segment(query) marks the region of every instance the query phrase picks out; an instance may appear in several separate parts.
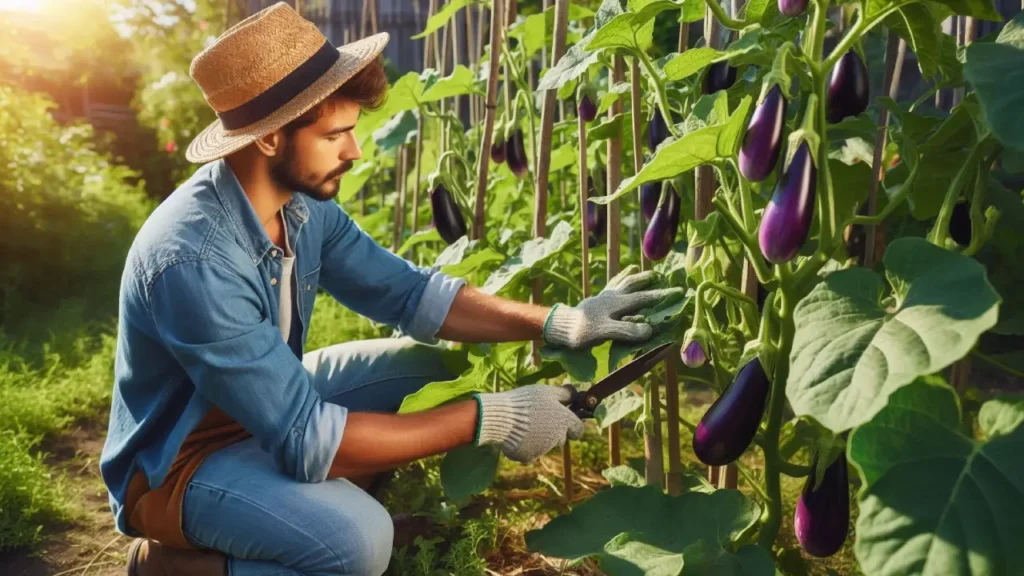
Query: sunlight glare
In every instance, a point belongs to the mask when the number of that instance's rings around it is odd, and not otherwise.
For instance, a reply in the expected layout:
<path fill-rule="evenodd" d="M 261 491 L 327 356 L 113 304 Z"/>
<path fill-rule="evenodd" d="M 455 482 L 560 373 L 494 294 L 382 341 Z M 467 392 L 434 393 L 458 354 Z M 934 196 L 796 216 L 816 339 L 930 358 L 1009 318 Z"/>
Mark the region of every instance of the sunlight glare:
<path fill-rule="evenodd" d="M 34 12 L 38 12 L 43 6 L 44 2 L 41 0 L 0 0 L 0 11 L 11 11 Z"/>

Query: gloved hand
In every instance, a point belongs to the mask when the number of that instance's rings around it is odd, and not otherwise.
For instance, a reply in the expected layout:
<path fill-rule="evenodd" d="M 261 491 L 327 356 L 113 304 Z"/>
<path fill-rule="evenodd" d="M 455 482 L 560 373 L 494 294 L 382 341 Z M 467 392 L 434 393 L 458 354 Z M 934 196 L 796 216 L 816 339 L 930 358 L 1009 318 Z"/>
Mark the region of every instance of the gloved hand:
<path fill-rule="evenodd" d="M 628 268 L 605 287 L 598 295 L 585 299 L 574 307 L 556 304 L 549 314 L 543 330 L 544 340 L 549 343 L 576 349 L 611 339 L 628 342 L 640 342 L 649 339 L 653 333 L 653 328 L 648 323 L 623 320 L 623 316 L 637 311 L 670 296 L 681 295 L 685 292 L 682 287 L 653 290 L 642 290 L 658 277 L 654 271 L 648 271 L 631 275 Z"/>
<path fill-rule="evenodd" d="M 568 439 L 580 439 L 584 431 L 583 422 L 565 406 L 571 399 L 571 391 L 561 386 L 534 384 L 499 393 L 478 393 L 474 395 L 478 402 L 478 422 L 474 445 L 499 445 L 505 456 L 518 462 L 527 463 L 540 457 L 556 446 L 561 446 Z"/>

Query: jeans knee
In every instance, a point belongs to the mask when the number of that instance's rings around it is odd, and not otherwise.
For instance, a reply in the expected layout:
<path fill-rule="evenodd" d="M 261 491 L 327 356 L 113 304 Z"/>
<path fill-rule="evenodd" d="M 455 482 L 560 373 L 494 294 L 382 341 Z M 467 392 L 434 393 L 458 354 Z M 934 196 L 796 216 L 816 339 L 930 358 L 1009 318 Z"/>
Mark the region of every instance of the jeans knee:
<path fill-rule="evenodd" d="M 331 536 L 324 543 L 330 550 L 339 565 L 337 574 L 348 576 L 380 576 L 385 572 L 390 562 L 394 536 L 394 527 L 390 514 L 379 504 L 374 508 L 370 508 L 360 512 L 358 525 L 353 529 L 350 524 L 347 530 L 331 530 Z M 344 522 L 349 523 L 352 517 L 347 517 Z"/>

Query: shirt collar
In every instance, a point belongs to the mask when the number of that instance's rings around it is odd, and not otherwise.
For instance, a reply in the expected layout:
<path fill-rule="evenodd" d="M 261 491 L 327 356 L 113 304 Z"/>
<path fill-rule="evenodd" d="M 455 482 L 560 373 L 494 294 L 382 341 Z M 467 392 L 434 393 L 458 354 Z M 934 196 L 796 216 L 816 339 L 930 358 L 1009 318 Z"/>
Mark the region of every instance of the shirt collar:
<path fill-rule="evenodd" d="M 221 203 L 225 206 L 229 219 L 239 234 L 244 248 L 255 263 L 259 263 L 274 246 L 242 188 L 235 174 L 224 158 L 215 161 L 212 167 L 212 178 L 215 191 Z M 307 222 L 309 215 L 309 210 L 301 194 L 293 193 L 291 198 L 284 206 L 285 214 L 294 218 L 300 223 Z"/>

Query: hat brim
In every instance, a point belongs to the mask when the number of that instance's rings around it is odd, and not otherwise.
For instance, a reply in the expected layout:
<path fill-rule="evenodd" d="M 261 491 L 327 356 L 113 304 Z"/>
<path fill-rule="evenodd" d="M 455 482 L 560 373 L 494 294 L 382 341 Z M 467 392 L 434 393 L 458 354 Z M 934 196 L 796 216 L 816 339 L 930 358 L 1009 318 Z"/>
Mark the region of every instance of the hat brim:
<path fill-rule="evenodd" d="M 340 58 L 328 71 L 309 87 L 273 113 L 253 124 L 236 130 L 226 130 L 218 119 L 209 125 L 193 139 L 186 151 L 186 160 L 195 163 L 204 163 L 216 160 L 241 149 L 263 136 L 278 129 L 299 117 L 325 99 L 377 57 L 383 50 L 389 40 L 389 33 L 382 32 L 343 46 L 339 50 Z"/>

